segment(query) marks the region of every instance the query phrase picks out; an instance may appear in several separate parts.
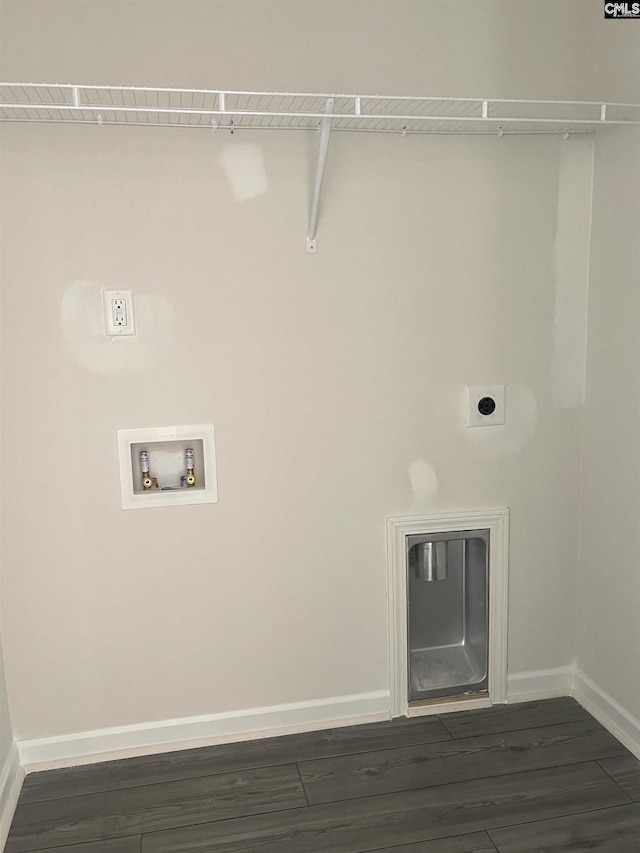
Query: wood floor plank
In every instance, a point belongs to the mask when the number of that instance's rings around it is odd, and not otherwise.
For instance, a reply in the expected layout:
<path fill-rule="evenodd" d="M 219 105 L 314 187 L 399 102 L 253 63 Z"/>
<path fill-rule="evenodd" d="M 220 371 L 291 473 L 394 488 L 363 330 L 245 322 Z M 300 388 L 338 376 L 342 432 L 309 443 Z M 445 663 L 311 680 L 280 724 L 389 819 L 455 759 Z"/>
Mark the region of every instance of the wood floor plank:
<path fill-rule="evenodd" d="M 622 755 L 626 752 L 619 742 L 592 718 L 585 721 L 512 732 L 503 732 L 481 737 L 460 739 L 439 743 L 298 763 L 301 777 L 309 803 L 316 804 L 477 779 Z"/>
<path fill-rule="evenodd" d="M 594 761 L 589 763 L 441 786 L 424 790 L 403 792 L 244 818 L 142 835 L 142 853 L 233 853 L 259 849 L 261 853 L 318 853 L 330 850 L 334 853 L 356 853 L 424 841 L 595 809 L 601 809 L 628 802 L 628 798 Z"/>
<path fill-rule="evenodd" d="M 433 716 L 375 723 L 286 736 L 269 738 L 180 751 L 29 774 L 25 780 L 20 799 L 21 803 L 37 802 L 62 797 L 141 786 L 149 784 L 292 763 L 296 761 L 351 754 L 359 752 L 447 740 L 452 739 L 439 719 Z"/>
<path fill-rule="evenodd" d="M 568 697 L 507 705 L 495 705 L 490 708 L 444 714 L 439 717 L 453 738 L 471 737 L 498 732 L 504 732 L 556 724 L 583 721 L 591 717 L 574 699 Z"/>
<path fill-rule="evenodd" d="M 486 833 L 482 832 L 467 835 L 451 837 L 434 841 L 421 842 L 381 849 L 377 847 L 366 853 L 496 853 L 496 848 Z"/>
<path fill-rule="evenodd" d="M 492 831 L 490 834 L 500 853 L 566 853 L 569 849 L 573 853 L 636 853 L 640 850 L 640 804 L 635 803 L 627 806 L 526 824 Z"/>
<path fill-rule="evenodd" d="M 106 841 L 88 842 L 61 847 L 47 848 L 46 853 L 140 853 L 141 845 L 141 838 L 139 835 L 122 838 L 115 838 Z"/>
<path fill-rule="evenodd" d="M 640 761 L 629 752 L 625 751 L 625 755 L 609 758 L 598 762 L 603 768 L 625 792 L 633 801 L 640 801 Z M 640 842 L 638 846 L 640 848 Z"/>
<path fill-rule="evenodd" d="M 306 801 L 295 764 L 199 778 L 35 803 L 18 805 L 4 853 L 20 853 L 43 848 L 105 840 L 115 835 L 127 835 L 162 829 L 304 806 Z"/>

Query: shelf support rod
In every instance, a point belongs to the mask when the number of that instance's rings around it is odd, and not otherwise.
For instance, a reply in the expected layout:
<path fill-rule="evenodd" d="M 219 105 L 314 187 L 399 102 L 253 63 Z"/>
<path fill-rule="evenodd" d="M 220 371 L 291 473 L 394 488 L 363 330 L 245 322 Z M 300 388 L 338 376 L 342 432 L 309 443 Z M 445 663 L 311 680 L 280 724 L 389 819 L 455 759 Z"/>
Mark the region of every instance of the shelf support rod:
<path fill-rule="evenodd" d="M 317 231 L 319 212 L 319 205 L 331 129 L 332 119 L 327 115 L 322 121 L 320 131 L 320 140 L 314 185 L 309 220 L 309 224 L 306 242 L 306 253 L 317 253 Z M 333 112 L 334 98 L 328 98 L 325 105 L 325 113 L 329 114 Z"/>

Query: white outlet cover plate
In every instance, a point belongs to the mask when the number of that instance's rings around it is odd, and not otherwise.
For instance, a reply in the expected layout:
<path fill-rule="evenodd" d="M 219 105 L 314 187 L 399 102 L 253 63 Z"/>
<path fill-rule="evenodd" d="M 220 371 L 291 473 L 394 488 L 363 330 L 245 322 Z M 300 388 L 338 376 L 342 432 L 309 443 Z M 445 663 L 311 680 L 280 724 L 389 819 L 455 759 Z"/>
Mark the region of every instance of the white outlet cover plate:
<path fill-rule="evenodd" d="M 467 387 L 467 426 L 472 427 L 502 425 L 506 424 L 506 385 Z M 495 403 L 495 411 L 489 415 L 482 415 L 478 408 L 478 404 L 484 397 L 491 397 Z"/>
<path fill-rule="evenodd" d="M 103 307 L 105 327 L 105 334 L 109 337 L 131 336 L 136 334 L 135 327 L 135 320 L 133 294 L 132 290 L 119 290 L 113 291 L 103 290 Z M 126 313 L 127 324 L 124 326 L 114 325 L 113 318 L 112 302 L 117 299 L 124 300 Z"/>

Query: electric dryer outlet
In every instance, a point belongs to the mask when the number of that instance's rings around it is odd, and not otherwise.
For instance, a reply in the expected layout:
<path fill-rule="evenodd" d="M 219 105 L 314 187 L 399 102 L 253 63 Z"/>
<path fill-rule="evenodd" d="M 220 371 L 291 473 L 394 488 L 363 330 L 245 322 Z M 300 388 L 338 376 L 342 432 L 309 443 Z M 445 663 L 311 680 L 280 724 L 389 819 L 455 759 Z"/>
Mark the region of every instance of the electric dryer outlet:
<path fill-rule="evenodd" d="M 493 385 L 489 386 L 467 387 L 467 426 L 472 427 L 498 425 L 504 425 L 506 421 L 506 385 Z"/>

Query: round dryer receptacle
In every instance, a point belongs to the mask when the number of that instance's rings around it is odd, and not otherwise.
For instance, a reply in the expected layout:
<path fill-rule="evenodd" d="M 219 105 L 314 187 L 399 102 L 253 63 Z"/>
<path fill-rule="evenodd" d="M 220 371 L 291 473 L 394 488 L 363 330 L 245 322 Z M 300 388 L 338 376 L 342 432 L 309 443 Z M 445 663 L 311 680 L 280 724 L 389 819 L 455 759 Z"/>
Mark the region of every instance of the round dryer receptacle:
<path fill-rule="evenodd" d="M 493 414 L 495 412 L 496 406 L 495 400 L 489 396 L 485 396 L 479 400 L 477 407 L 480 414 L 484 416 L 488 416 Z"/>

